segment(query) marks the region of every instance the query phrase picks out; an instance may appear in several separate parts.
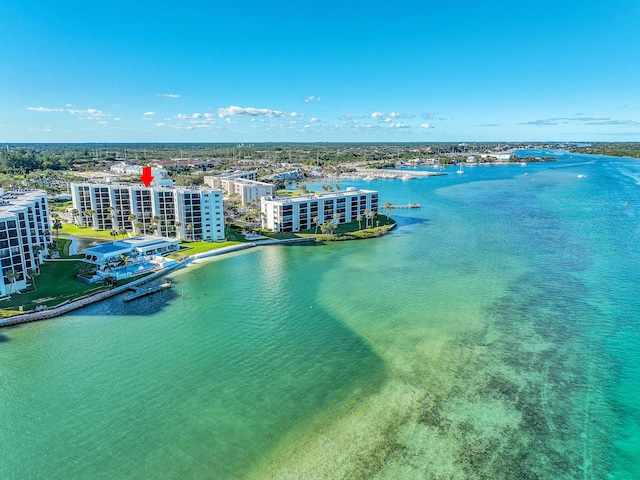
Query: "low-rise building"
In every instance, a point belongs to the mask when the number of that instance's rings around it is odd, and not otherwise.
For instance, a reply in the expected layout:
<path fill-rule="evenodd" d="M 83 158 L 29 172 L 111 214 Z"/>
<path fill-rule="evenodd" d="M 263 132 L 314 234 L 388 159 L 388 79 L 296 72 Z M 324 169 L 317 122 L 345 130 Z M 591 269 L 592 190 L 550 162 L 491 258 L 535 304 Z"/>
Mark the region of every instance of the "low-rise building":
<path fill-rule="evenodd" d="M 355 221 L 359 215 L 364 219 L 368 212 L 378 212 L 378 192 L 373 190 L 359 190 L 353 187 L 349 187 L 344 191 L 288 197 L 265 197 L 261 198 L 262 227 L 271 231 L 280 232 L 294 232 L 314 228 L 330 221 L 337 221 L 337 223 L 343 223 Z"/>
<path fill-rule="evenodd" d="M 84 261 L 97 266 L 96 276 L 101 279 L 110 276 L 118 280 L 127 277 L 139 275 L 148 271 L 155 270 L 175 263 L 175 261 L 162 256 L 180 249 L 180 241 L 174 238 L 162 238 L 150 236 L 139 236 L 132 238 L 108 242 L 82 250 L 85 256 Z"/>
<path fill-rule="evenodd" d="M 137 176 L 141 176 L 144 167 L 140 165 L 134 165 L 121 162 L 110 167 L 110 171 L 117 174 Z M 168 173 L 164 168 L 158 167 L 151 167 L 151 174 L 153 179 L 150 185 L 155 186 L 163 185 L 164 186 L 173 186 L 173 180 L 168 177 Z"/>
<path fill-rule="evenodd" d="M 49 243 L 51 239 L 49 227 L 50 223 L 47 194 L 45 191 L 37 190 L 19 191 L 6 193 L 0 187 L 0 256 L 2 279 L 0 283 L 0 296 L 5 296 L 26 288 L 30 271 L 38 269 L 42 256 L 48 254 Z"/>

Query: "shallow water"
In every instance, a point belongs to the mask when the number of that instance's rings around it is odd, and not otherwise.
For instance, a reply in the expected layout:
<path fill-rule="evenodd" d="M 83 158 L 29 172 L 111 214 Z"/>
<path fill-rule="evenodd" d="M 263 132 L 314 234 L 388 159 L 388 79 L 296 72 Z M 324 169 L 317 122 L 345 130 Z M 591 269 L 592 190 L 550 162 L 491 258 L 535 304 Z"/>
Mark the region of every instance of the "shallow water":
<path fill-rule="evenodd" d="M 381 239 L 323 245 L 272 246 L 250 250 L 196 265 L 172 275 L 173 289 L 125 305 L 117 298 L 58 319 L 0 330 L 0 440 L 5 452 L 0 467 L 1 478 L 186 478 L 632 478 L 640 468 L 640 326 L 638 228 L 640 163 L 635 160 L 566 155 L 556 163 L 467 168 L 464 174 L 407 181 L 350 182 L 343 184 L 380 189 L 381 204 L 421 203 L 421 210 L 395 210 L 400 228 Z"/>

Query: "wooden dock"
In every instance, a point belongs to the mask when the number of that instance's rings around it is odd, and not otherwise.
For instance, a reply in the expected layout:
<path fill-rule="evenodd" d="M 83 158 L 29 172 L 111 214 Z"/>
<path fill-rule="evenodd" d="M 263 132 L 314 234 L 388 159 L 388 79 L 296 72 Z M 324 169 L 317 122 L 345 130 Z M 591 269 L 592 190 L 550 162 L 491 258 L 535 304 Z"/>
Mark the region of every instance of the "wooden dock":
<path fill-rule="evenodd" d="M 157 285 L 149 287 L 138 287 L 132 286 L 128 288 L 136 292 L 128 296 L 124 297 L 124 302 L 128 302 L 157 292 L 171 288 L 171 282 L 164 282 L 164 283 Z"/>
<path fill-rule="evenodd" d="M 395 209 L 410 209 L 421 208 L 421 205 L 417 203 L 408 203 L 410 204 L 398 205 L 392 205 L 392 208 Z"/>

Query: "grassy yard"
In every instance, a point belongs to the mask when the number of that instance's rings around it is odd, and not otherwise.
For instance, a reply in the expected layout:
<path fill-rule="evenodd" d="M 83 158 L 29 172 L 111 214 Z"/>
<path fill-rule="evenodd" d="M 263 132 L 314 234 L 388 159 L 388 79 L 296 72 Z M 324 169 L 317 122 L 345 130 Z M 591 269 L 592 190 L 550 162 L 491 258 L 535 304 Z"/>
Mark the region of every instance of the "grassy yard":
<path fill-rule="evenodd" d="M 169 255 L 170 258 L 179 258 L 222 248 L 239 244 L 244 242 L 233 241 L 219 242 L 205 242 L 201 241 L 199 242 L 184 242 L 181 244 L 181 248 L 179 252 L 175 252 Z"/>
<path fill-rule="evenodd" d="M 80 260 L 70 260 L 66 261 L 47 261 L 42 264 L 40 269 L 41 273 L 36 279 L 36 289 L 31 291 L 24 291 L 20 294 L 13 293 L 10 300 L 0 301 L 0 315 L 7 316 L 18 312 L 19 306 L 23 306 L 24 310 L 30 310 L 40 305 L 52 306 L 88 294 L 97 292 L 107 288 L 104 284 L 91 285 L 80 282 L 75 278 Z"/>
<path fill-rule="evenodd" d="M 117 238 L 111 237 L 110 231 L 106 230 L 93 230 L 92 228 L 80 227 L 74 224 L 62 223 L 62 227 L 59 231 L 60 234 L 65 234 L 80 237 L 93 239 L 108 240 L 112 241 L 113 240 L 121 238 L 119 234 Z M 55 232 L 53 229 L 52 232 L 55 237 Z"/>

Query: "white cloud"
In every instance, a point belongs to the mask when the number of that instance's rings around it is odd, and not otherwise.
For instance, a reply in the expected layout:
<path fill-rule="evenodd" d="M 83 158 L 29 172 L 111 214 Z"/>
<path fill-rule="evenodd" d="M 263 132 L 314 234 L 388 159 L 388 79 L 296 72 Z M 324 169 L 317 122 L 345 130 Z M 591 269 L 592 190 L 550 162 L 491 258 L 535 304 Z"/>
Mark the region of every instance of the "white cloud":
<path fill-rule="evenodd" d="M 176 98 L 180 98 L 180 95 L 178 94 L 173 94 L 169 93 L 163 94 L 159 93 L 155 95 L 159 97 Z"/>
<path fill-rule="evenodd" d="M 99 121 L 96 123 L 105 125 L 111 123 L 107 121 Z"/>
<path fill-rule="evenodd" d="M 287 114 L 281 111 L 268 109 L 248 107 L 246 108 L 235 106 L 231 106 L 227 108 L 218 108 L 218 116 L 221 118 L 232 116 L 263 116 L 273 118 L 282 118 L 287 116 Z"/>
<path fill-rule="evenodd" d="M 428 123 L 424 123 L 420 125 L 420 128 L 427 129 L 435 128 L 430 124 Z"/>
<path fill-rule="evenodd" d="M 122 119 L 119 117 L 112 119 L 115 121 L 119 121 Z"/>
<path fill-rule="evenodd" d="M 434 117 L 434 113 L 424 113 L 420 116 L 425 119 L 433 119 Z"/>
<path fill-rule="evenodd" d="M 319 122 L 319 119 L 315 117 L 312 118 L 308 121 L 311 123 Z"/>
<path fill-rule="evenodd" d="M 411 119 L 409 118 L 414 118 L 414 115 L 410 113 L 391 112 L 389 115 L 389 117 L 394 118 L 406 118 Z"/>
<path fill-rule="evenodd" d="M 145 116 L 155 116 L 156 114 L 155 112 L 149 111 L 142 114 Z"/>
<path fill-rule="evenodd" d="M 303 101 L 306 103 L 310 103 L 314 101 L 315 99 L 315 97 L 314 96 L 310 96 L 308 97 Z"/>
<path fill-rule="evenodd" d="M 391 118 L 387 118 L 383 121 L 386 123 L 388 123 L 392 122 L 392 119 Z"/>
<path fill-rule="evenodd" d="M 410 126 L 406 124 L 400 122 L 393 124 L 393 123 L 389 125 L 389 128 L 410 128 Z"/>
<path fill-rule="evenodd" d="M 377 119 L 385 116 L 385 114 L 381 112 L 375 112 L 370 115 L 371 120 L 372 119 Z"/>
<path fill-rule="evenodd" d="M 343 116 L 339 117 L 340 120 L 347 121 L 351 120 L 353 117 L 353 115 L 349 114 L 345 114 L 347 115 L 341 115 Z"/>
<path fill-rule="evenodd" d="M 31 111 L 46 112 L 62 112 L 65 110 L 61 109 L 54 108 L 40 107 L 27 107 L 27 110 Z"/>
<path fill-rule="evenodd" d="M 67 109 L 67 111 L 73 115 L 86 115 L 81 119 L 97 119 L 112 116 L 99 110 L 95 109 L 77 110 L 79 109 Z"/>
<path fill-rule="evenodd" d="M 64 105 L 69 108 L 73 106 L 72 104 L 68 103 Z"/>

